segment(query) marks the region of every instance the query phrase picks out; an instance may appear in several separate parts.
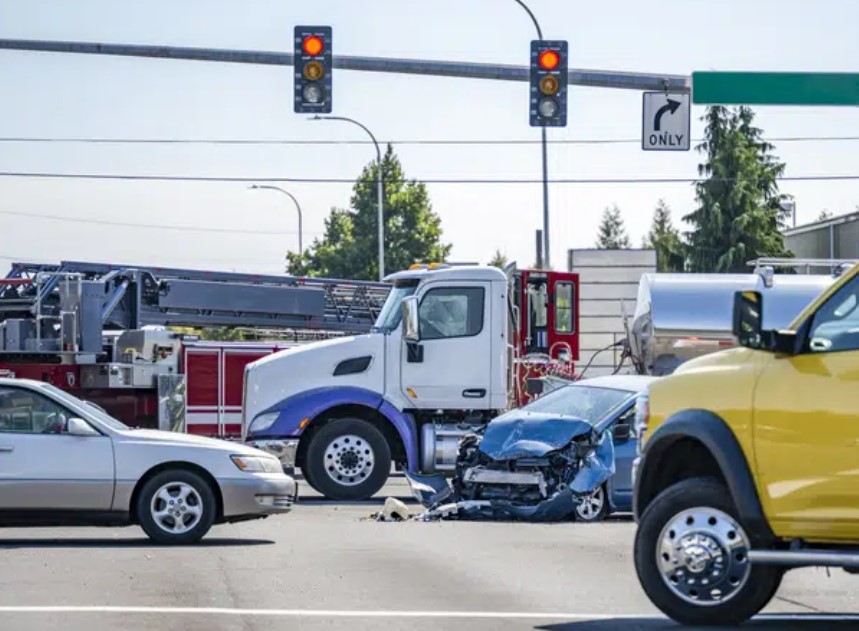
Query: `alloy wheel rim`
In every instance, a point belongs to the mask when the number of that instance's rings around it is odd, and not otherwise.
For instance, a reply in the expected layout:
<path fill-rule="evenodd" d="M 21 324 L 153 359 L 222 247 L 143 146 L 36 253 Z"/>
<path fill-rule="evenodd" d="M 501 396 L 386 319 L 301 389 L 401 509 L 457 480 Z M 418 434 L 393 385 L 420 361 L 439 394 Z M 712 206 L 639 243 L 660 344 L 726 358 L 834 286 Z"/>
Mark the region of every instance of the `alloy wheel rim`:
<path fill-rule="evenodd" d="M 151 516 L 160 529 L 170 534 L 177 535 L 184 534 L 196 527 L 203 515 L 203 502 L 197 490 L 189 484 L 181 482 L 170 482 L 160 487 L 153 496 L 151 503 Z"/>
<path fill-rule="evenodd" d="M 591 494 L 583 497 L 580 501 L 576 508 L 577 515 L 584 520 L 591 520 L 595 518 L 602 509 L 604 502 L 603 490 L 601 486 Z"/>

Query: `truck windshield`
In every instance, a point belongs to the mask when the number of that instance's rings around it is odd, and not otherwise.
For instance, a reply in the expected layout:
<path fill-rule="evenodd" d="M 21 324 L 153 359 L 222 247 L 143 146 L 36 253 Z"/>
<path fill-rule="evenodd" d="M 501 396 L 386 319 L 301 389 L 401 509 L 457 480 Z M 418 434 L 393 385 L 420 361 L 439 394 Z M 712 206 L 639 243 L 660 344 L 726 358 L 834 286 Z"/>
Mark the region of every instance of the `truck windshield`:
<path fill-rule="evenodd" d="M 402 281 L 394 285 L 388 296 L 376 322 L 374 329 L 380 331 L 389 332 L 395 329 L 399 324 L 401 320 L 401 305 L 403 298 L 414 294 L 419 282 L 420 281 Z"/>

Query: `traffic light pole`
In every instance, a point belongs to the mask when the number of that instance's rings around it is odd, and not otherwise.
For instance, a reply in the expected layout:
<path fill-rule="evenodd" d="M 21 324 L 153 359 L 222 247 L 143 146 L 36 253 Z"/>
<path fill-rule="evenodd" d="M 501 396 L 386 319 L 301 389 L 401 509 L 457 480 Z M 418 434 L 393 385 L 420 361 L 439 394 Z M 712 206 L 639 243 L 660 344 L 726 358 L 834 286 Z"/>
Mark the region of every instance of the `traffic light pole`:
<path fill-rule="evenodd" d="M 546 128 L 544 125 L 541 129 L 542 169 L 543 201 L 543 228 L 545 269 L 551 269 L 550 260 L 549 198 L 548 183 L 548 167 L 547 134 Z M 536 17 L 527 5 L 521 0 L 513 0 L 518 4 L 527 12 L 533 22 L 536 29 L 539 40 L 544 40 L 542 30 Z"/>

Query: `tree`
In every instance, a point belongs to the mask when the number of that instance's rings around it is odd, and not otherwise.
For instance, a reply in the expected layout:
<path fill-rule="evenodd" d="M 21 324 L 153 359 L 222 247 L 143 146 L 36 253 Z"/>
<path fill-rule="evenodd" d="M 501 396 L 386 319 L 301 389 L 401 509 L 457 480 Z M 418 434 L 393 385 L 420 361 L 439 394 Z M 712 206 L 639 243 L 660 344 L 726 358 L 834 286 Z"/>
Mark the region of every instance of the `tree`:
<path fill-rule="evenodd" d="M 626 249 L 631 247 L 631 242 L 627 234 L 621 212 L 616 204 L 604 210 L 598 232 L 596 247 L 600 249 Z"/>
<path fill-rule="evenodd" d="M 822 221 L 831 218 L 834 214 L 830 211 L 825 209 L 820 212 L 820 213 L 817 219 L 817 221 Z M 859 209 L 859 207 L 856 208 Z"/>
<path fill-rule="evenodd" d="M 492 258 L 489 262 L 488 265 L 496 267 L 503 269 L 508 265 L 508 257 L 499 250 L 497 248 Z"/>
<path fill-rule="evenodd" d="M 647 249 L 655 249 L 657 254 L 657 268 L 659 272 L 682 272 L 685 267 L 685 255 L 684 246 L 679 232 L 672 224 L 670 209 L 664 200 L 660 199 L 654 212 L 651 228 L 644 239 L 643 246 Z"/>
<path fill-rule="evenodd" d="M 784 173 L 785 165 L 772 154 L 774 147 L 761 139 L 762 131 L 754 125 L 754 114 L 750 108 L 729 109 L 722 106 L 709 107 L 703 119 L 706 123 L 705 140 L 695 149 L 705 155 L 705 161 L 698 167 L 699 175 L 707 179 L 696 184 L 697 209 L 683 218 L 691 227 L 688 237 L 689 269 L 693 272 L 748 272 L 747 262 L 762 257 L 791 257 L 785 246 L 782 230 L 786 228 L 790 210 L 781 204 L 790 197 L 779 193 L 777 179 Z"/>
<path fill-rule="evenodd" d="M 321 241 L 317 238 L 304 253 L 287 253 L 287 272 L 294 275 L 317 276 L 361 280 L 378 280 L 377 163 L 374 161 L 364 168 L 353 188 L 349 209 L 333 208 L 325 222 L 325 234 Z M 433 212 L 425 184 L 413 181 L 406 181 L 401 164 L 389 144 L 383 159 L 385 272 L 400 271 L 417 262 L 441 262 L 446 261 L 452 247 L 441 242 L 440 218 Z"/>

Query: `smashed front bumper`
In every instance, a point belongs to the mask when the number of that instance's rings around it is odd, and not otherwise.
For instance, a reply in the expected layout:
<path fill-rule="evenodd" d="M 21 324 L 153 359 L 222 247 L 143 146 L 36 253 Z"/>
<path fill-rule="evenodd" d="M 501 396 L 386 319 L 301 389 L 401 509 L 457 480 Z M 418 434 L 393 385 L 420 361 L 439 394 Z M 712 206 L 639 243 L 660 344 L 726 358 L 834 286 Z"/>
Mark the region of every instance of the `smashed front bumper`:
<path fill-rule="evenodd" d="M 249 439 L 246 444 L 254 448 L 262 450 L 273 455 L 279 459 L 281 463 L 285 473 L 290 474 L 294 472 L 297 451 L 299 439 L 261 439 L 259 440 Z"/>

